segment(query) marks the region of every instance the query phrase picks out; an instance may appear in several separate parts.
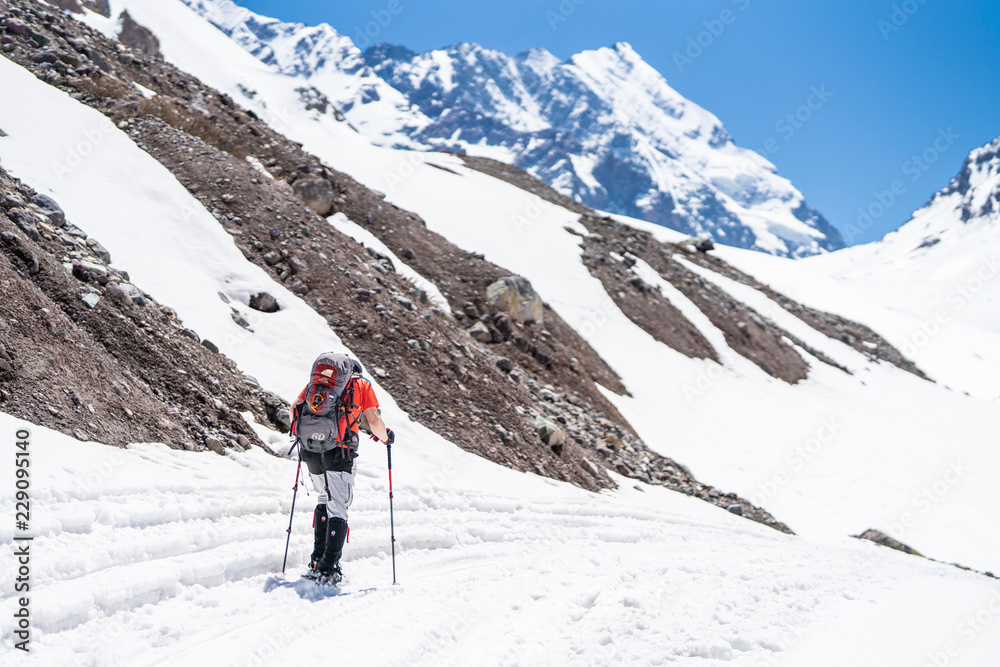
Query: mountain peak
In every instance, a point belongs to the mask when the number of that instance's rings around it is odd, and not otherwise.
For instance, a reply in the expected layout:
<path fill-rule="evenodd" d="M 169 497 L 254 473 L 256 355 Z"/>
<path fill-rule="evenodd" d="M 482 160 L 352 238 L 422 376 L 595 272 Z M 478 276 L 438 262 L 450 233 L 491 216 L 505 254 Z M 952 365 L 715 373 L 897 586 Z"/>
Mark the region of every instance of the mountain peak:
<path fill-rule="evenodd" d="M 541 47 L 512 56 L 468 41 L 420 53 L 384 43 L 360 52 L 350 39 L 333 30 L 303 27 L 237 12 L 230 0 L 184 0 L 261 60 L 283 72 L 306 79 L 343 111 L 349 121 L 377 143 L 433 150 L 451 150 L 503 160 L 521 168 L 588 206 L 657 223 L 693 235 L 708 235 L 722 243 L 796 257 L 842 248 L 843 240 L 819 213 L 807 207 L 801 194 L 763 158 L 734 144 L 719 119 L 675 91 L 627 42 L 575 54 L 565 63 Z"/>
<path fill-rule="evenodd" d="M 642 60 L 638 53 L 634 50 L 630 43 L 622 41 L 619 41 L 614 43 L 612 47 L 615 52 L 625 59 L 629 59 Z"/>

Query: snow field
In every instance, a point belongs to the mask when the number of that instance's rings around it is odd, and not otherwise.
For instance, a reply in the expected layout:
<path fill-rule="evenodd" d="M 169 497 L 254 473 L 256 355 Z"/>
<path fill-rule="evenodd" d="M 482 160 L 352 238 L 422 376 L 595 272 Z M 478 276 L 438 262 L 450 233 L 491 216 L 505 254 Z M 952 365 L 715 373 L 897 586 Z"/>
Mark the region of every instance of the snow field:
<path fill-rule="evenodd" d="M 889 250 L 863 246 L 807 260 L 793 261 L 733 248 L 717 247 L 716 253 L 728 262 L 801 303 L 868 324 L 934 379 L 949 387 L 985 399 L 1000 398 L 1000 330 L 979 313 L 993 308 L 1000 298 L 995 292 L 1000 284 L 995 275 L 987 272 L 985 281 L 977 275 L 989 267 L 1000 241 L 981 235 L 963 241 L 947 261 L 933 261 L 933 267 L 921 261 L 917 252 L 908 257 L 913 269 L 903 272 L 882 257 Z M 952 264 L 947 278 L 929 279 L 933 270 L 941 268 L 942 264 Z M 880 276 L 873 274 L 880 269 L 863 270 L 863 266 L 883 266 Z"/>
<path fill-rule="evenodd" d="M 347 664 L 405 665 L 516 664 L 865 664 L 873 646 L 889 645 L 911 665 L 952 638 L 953 628 L 1000 596 L 997 582 L 851 540 L 824 542 L 784 535 L 665 489 L 640 485 L 598 495 L 482 462 L 478 471 L 436 483 L 403 462 L 395 470 L 398 589 L 390 585 L 387 480 L 372 451 L 363 456 L 344 567 L 349 579 L 341 595 L 328 596 L 296 578 L 311 548 L 310 520 L 315 497 L 298 492 L 287 578 L 279 576 L 296 464 L 253 451 L 225 456 L 172 450 L 160 445 L 134 445 L 124 450 L 84 443 L 0 414 L 2 433 L 26 427 L 32 431 L 33 568 L 32 572 L 33 650 L 23 663 L 53 665 L 182 664 L 282 665 L 336 655 Z M 1000 636 L 984 633 L 962 647 L 971 658 L 1000 650 Z M 845 635 L 836 655 L 851 662 L 813 659 Z M 10 620 L 4 620 L 3 653 L 11 653 Z M 934 596 L 934 606 L 914 604 L 917 592 Z M 4 581 L 4 606 L 12 604 L 12 583 Z M 894 624 L 869 622 L 891 610 Z M 4 549 L 0 561 L 8 572 L 13 552 Z M 0 504 L 11 510 L 13 493 L 4 492 Z M 3 439 L 4 456 L 12 454 L 12 441 Z M 790 659 L 799 654 L 812 656 L 808 663 Z"/>

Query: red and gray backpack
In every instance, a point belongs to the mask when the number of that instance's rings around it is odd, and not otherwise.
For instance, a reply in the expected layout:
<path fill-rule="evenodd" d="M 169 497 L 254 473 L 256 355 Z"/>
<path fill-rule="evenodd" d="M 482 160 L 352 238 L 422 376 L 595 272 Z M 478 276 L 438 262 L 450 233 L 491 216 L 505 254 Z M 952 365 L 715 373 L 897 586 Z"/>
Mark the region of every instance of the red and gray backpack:
<path fill-rule="evenodd" d="M 354 384 L 351 380 L 360 369 L 360 364 L 345 354 L 326 352 L 318 356 L 313 364 L 310 382 L 305 391 L 305 402 L 299 406 L 298 416 L 292 426 L 292 432 L 303 449 L 310 452 L 325 453 L 336 449 L 339 457 L 356 456 L 358 437 L 356 427 L 361 415 L 352 420 L 351 409 L 357 407 L 354 402 Z"/>

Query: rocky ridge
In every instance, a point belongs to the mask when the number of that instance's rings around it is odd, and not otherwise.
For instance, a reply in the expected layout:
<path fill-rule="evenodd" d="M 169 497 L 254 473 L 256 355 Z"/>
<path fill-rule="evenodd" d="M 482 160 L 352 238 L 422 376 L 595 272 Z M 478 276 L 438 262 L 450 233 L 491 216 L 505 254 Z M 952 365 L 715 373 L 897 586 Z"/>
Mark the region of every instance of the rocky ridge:
<path fill-rule="evenodd" d="M 57 202 L 26 187 L 0 168 L 0 285 L 5 295 L 0 308 L 0 409 L 24 419 L 51 427 L 82 440 L 94 440 L 120 446 L 133 442 L 156 441 L 191 450 L 232 448 L 241 451 L 254 444 L 263 445 L 240 414 L 248 410 L 262 424 L 275 415 L 281 399 L 260 388 L 255 381 L 239 372 L 230 360 L 211 351 L 212 345 L 184 327 L 174 312 L 129 282 L 129 275 L 108 266 L 111 258 L 101 243 L 67 220 Z"/>
<path fill-rule="evenodd" d="M 691 357 L 717 359 L 717 354 L 681 314 L 631 270 L 637 259 L 642 259 L 698 306 L 725 335 L 729 346 L 773 376 L 794 383 L 807 377 L 808 365 L 792 348 L 780 341 L 786 338 L 824 363 L 848 372 L 826 356 L 743 304 L 735 301 L 679 263 L 677 257 L 754 288 L 819 332 L 845 343 L 870 359 L 888 363 L 926 379 L 926 375 L 885 339 L 865 325 L 803 305 L 778 292 L 708 252 L 711 247 L 691 238 L 688 243 L 662 243 L 648 233 L 592 211 L 524 172 L 503 163 L 486 158 L 462 156 L 467 166 L 505 181 L 556 205 L 581 214 L 580 222 L 592 233 L 581 239 L 584 262 L 595 276 L 601 279 L 609 295 L 628 317 L 658 340 Z"/>
<path fill-rule="evenodd" d="M 429 232 L 417 216 L 385 202 L 383 197 L 319 162 L 230 100 L 152 55 L 111 42 L 89 28 L 28 0 L 0 9 L 29 28 L 29 35 L 5 32 L 5 55 L 107 116 L 164 165 L 218 218 L 247 258 L 261 266 L 317 310 L 413 417 L 470 451 L 504 464 L 597 489 L 612 484 L 603 469 L 694 495 L 780 529 L 788 530 L 760 509 L 694 479 L 684 466 L 650 451 L 596 388 L 598 383 L 620 393 L 627 389 L 593 350 L 543 302 L 540 320 L 514 318 L 502 299 L 490 299 L 490 288 L 511 274 Z M 340 212 L 374 233 L 401 259 L 442 289 L 454 316 L 435 309 L 421 292 L 397 273 L 391 260 L 334 231 L 322 216 Z M 281 405 L 254 393 L 257 413 L 281 426 Z M 229 362 L 197 342 L 197 334 L 174 324 L 185 344 L 224 363 Z M 42 376 L 24 374 L 24 387 L 42 384 Z M 260 294 L 256 305 L 264 313 L 276 306 Z M 210 436 L 202 433 L 194 439 L 202 448 Z M 157 94 L 150 100 L 133 83 Z M 50 271 L 72 275 L 72 265 Z M 28 416 L 47 424 L 42 413 Z M 244 385 L 230 377 L 223 384 Z M 176 410 L 190 409 L 180 400 Z M 46 249 L 54 258 L 60 249 Z"/>

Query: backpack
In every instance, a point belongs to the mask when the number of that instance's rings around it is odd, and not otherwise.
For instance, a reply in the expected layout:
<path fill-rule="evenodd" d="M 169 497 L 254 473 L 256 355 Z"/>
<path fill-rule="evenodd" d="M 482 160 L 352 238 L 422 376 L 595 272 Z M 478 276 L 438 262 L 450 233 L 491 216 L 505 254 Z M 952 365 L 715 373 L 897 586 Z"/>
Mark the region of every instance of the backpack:
<path fill-rule="evenodd" d="M 354 385 L 351 381 L 358 364 L 345 354 L 328 352 L 320 355 L 313 363 L 311 379 L 305 390 L 305 402 L 299 406 L 298 416 L 291 429 L 301 448 L 309 452 L 324 453 L 337 449 L 337 456 L 354 458 L 357 454 L 358 436 L 354 428 L 361 419 L 351 420 L 351 408 L 357 408 L 353 400 Z"/>

